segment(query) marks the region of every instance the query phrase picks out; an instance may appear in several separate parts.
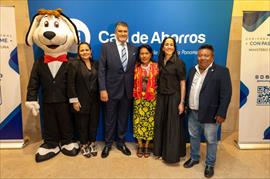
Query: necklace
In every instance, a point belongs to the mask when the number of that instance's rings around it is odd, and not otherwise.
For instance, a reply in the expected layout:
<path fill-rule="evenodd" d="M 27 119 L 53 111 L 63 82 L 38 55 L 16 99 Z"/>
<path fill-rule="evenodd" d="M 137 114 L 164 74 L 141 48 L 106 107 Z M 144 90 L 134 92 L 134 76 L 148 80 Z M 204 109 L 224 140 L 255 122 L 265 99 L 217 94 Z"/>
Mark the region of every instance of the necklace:
<path fill-rule="evenodd" d="M 150 69 L 150 64 L 149 62 L 147 66 L 145 66 L 141 65 L 142 69 L 143 76 L 146 77 L 149 75 Z"/>
<path fill-rule="evenodd" d="M 150 64 L 149 62 L 147 66 L 141 65 L 142 69 L 146 70 L 147 72 L 150 68 Z"/>

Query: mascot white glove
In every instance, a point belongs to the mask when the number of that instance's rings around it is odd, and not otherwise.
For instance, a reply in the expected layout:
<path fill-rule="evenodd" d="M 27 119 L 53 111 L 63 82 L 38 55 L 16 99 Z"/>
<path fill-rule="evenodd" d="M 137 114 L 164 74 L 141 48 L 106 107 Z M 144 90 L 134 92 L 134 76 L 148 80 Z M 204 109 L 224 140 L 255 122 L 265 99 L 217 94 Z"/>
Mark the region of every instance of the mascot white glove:
<path fill-rule="evenodd" d="M 39 112 L 40 106 L 37 101 L 26 101 L 25 104 L 28 109 L 31 110 L 32 114 L 35 116 L 37 116 Z"/>

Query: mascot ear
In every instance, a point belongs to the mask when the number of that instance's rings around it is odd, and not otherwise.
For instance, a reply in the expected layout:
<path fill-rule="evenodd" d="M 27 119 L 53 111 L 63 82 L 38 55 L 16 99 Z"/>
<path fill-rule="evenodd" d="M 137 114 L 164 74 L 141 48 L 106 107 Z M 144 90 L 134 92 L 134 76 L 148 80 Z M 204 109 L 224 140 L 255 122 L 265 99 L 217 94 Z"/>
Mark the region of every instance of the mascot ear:
<path fill-rule="evenodd" d="M 79 42 L 78 32 L 76 26 L 75 25 L 68 17 L 61 13 L 61 16 L 62 18 L 69 27 L 73 34 L 75 41 L 76 44 L 80 43 Z"/>
<path fill-rule="evenodd" d="M 25 40 L 27 45 L 30 46 L 33 44 L 33 34 L 35 30 L 39 25 L 40 21 L 43 16 L 44 15 L 38 15 L 38 14 L 34 16 L 30 26 L 26 35 L 26 39 Z"/>

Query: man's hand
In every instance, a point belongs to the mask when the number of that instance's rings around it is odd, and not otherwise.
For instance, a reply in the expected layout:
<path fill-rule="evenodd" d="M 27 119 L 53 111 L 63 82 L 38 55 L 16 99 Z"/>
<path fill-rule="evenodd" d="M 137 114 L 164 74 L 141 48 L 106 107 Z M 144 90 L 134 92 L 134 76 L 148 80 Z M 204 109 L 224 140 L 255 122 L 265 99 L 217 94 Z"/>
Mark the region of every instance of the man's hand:
<path fill-rule="evenodd" d="M 225 120 L 226 119 L 220 116 L 216 116 L 216 123 L 220 124 L 224 122 Z"/>
<path fill-rule="evenodd" d="M 108 94 L 106 90 L 102 90 L 101 92 L 100 90 L 100 97 L 101 101 L 106 102 L 109 100 Z"/>

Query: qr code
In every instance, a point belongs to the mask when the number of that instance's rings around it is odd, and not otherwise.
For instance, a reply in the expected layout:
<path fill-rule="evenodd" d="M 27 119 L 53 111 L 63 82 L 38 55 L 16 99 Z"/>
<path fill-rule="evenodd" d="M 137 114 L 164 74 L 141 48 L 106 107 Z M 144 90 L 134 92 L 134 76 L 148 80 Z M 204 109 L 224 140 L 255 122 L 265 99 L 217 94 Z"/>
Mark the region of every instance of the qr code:
<path fill-rule="evenodd" d="M 270 105 L 270 86 L 258 86 L 257 89 L 257 105 Z"/>

